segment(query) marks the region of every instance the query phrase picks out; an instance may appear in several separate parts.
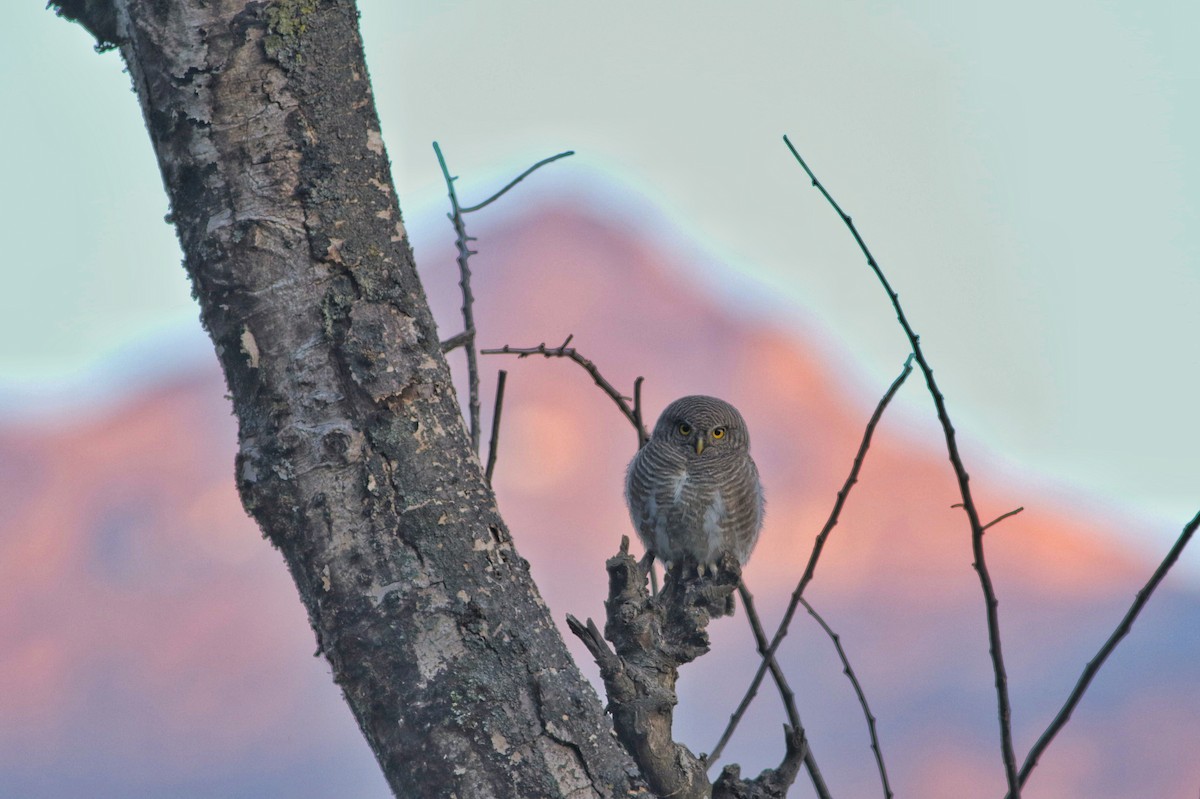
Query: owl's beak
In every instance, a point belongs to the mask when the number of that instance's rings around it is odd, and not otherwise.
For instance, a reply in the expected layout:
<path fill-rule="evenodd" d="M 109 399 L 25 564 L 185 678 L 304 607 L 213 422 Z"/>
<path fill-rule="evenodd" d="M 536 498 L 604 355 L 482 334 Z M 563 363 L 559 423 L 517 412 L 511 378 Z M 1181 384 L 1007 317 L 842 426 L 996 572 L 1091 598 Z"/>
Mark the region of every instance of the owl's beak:
<path fill-rule="evenodd" d="M 702 435 L 697 437 L 696 442 L 696 453 L 698 456 L 701 455 L 705 447 L 705 439 Z"/>

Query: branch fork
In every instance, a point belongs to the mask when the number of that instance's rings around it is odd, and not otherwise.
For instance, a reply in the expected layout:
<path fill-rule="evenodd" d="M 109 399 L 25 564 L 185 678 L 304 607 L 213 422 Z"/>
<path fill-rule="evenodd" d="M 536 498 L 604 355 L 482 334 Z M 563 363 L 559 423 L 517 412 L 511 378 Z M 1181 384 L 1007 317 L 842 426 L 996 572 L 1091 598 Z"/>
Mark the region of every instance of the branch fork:
<path fill-rule="evenodd" d="M 678 701 L 675 689 L 679 667 L 709 652 L 710 645 L 707 628 L 710 621 L 730 613 L 731 598 L 740 581 L 740 568 L 733 556 L 726 556 L 712 575 L 702 578 L 685 576 L 681 570 L 669 571 L 663 590 L 653 597 L 648 590 L 649 563 L 630 556 L 628 538 L 623 536 L 620 551 L 607 561 L 609 592 L 603 637 L 591 618 L 585 624 L 570 614 L 567 618 L 570 629 L 583 642 L 600 667 L 617 736 L 638 765 L 652 792 L 675 799 L 706 799 L 710 797 L 757 799 L 785 796 L 802 763 L 806 747 L 802 733 L 789 726 L 785 730 L 786 753 L 780 765 L 751 780 L 742 780 L 736 766 L 727 767 L 714 784 L 707 776 L 708 761 L 674 740 L 672 734 L 673 710 Z"/>

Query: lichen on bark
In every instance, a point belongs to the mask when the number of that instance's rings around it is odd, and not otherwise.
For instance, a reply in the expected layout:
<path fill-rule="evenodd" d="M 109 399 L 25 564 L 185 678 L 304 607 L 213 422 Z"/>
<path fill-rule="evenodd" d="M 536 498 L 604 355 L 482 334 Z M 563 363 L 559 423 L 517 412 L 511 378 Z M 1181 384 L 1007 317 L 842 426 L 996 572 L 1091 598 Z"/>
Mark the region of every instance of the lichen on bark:
<path fill-rule="evenodd" d="M 304 64 L 301 45 L 303 36 L 310 25 L 318 8 L 318 0 L 276 0 L 264 8 L 262 13 L 267 25 L 267 33 L 263 40 L 266 56 L 286 67 Z"/>

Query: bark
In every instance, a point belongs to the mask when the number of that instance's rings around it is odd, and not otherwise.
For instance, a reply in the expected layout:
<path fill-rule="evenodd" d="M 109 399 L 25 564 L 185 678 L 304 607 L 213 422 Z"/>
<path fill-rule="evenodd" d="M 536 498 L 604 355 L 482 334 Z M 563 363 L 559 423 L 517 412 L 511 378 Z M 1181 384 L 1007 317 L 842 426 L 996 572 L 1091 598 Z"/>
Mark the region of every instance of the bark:
<path fill-rule="evenodd" d="M 119 46 L 139 96 L 202 317 L 223 366 L 240 429 L 236 479 L 245 506 L 285 557 L 323 652 L 394 792 L 403 797 L 624 797 L 643 790 L 593 691 L 574 665 L 499 514 L 469 442 L 403 227 L 362 56 L 355 5 L 348 0 L 60 0 L 58 13 L 85 24 L 101 46 Z"/>

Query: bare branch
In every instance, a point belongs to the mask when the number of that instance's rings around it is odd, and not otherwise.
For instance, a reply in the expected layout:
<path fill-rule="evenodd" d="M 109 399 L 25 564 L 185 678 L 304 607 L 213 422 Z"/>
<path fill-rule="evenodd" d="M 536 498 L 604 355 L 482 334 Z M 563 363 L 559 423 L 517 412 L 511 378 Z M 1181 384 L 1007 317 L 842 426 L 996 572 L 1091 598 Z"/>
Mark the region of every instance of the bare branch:
<path fill-rule="evenodd" d="M 894 380 L 877 405 L 865 428 L 864 434 L 848 477 L 839 491 L 830 515 L 815 541 L 814 547 L 803 575 L 792 595 L 784 616 L 773 637 L 767 651 L 770 656 L 775 654 L 787 632 L 806 587 L 815 574 L 815 569 L 826 541 L 837 523 L 842 509 L 852 488 L 856 483 L 875 430 L 885 410 L 912 370 L 913 355 L 909 355 L 899 376 Z M 713 751 L 719 753 L 731 737 L 754 697 L 768 668 L 768 659 L 764 656 L 747 690 Z"/>
<path fill-rule="evenodd" d="M 474 297 L 471 288 L 471 273 L 469 267 L 469 258 L 476 252 L 469 249 L 469 242 L 474 240 L 467 235 L 461 209 L 454 186 L 455 177 L 451 176 L 439 145 L 435 140 L 433 145 L 447 188 L 452 210 L 447 216 L 451 221 L 456 234 L 457 260 L 460 272 L 460 284 L 462 296 L 461 311 L 464 323 L 462 341 L 454 346 L 464 346 L 467 358 L 469 399 L 468 404 L 469 430 L 472 449 L 478 454 L 480 444 L 480 412 L 478 364 L 475 343 L 476 331 L 473 312 Z M 442 351 L 448 351 L 445 344 Z M 457 336 L 448 341 L 454 342 Z"/>
<path fill-rule="evenodd" d="M 673 591 L 674 606 L 668 615 L 668 607 L 660 601 L 673 588 L 684 588 L 682 581 L 671 581 L 659 598 L 651 599 L 645 590 L 646 576 L 639 562 L 628 554 L 628 537 L 622 537 L 621 551 L 607 562 L 610 585 L 606 636 L 615 645 L 615 652 L 599 639 L 596 625 L 589 619 L 586 626 L 568 620 L 571 629 L 585 643 L 601 670 L 617 735 L 638 765 L 653 792 L 658 795 L 701 798 L 709 796 L 712 789 L 701 760 L 672 738 L 673 709 L 677 701 L 674 688 L 679 666 L 703 654 L 708 649 L 707 622 L 715 614 L 723 611 L 736 579 L 727 580 L 722 594 Z"/>
<path fill-rule="evenodd" d="M 446 354 L 459 347 L 466 345 L 470 338 L 466 331 L 457 334 L 448 339 L 442 341 L 440 345 L 442 353 Z"/>
<path fill-rule="evenodd" d="M 788 729 L 795 731 L 806 740 L 805 732 L 795 702 L 795 697 L 775 657 L 767 654 L 768 641 L 755 607 L 753 597 L 743 581 L 739 581 L 738 590 L 760 655 L 769 660 L 769 667 L 780 694 L 789 722 Z M 810 747 L 806 745 L 802 752 L 796 752 L 802 759 L 808 771 L 817 795 L 823 799 L 829 799 L 830 794 L 815 760 Z M 719 759 L 721 753 L 718 749 L 705 758 L 710 769 Z"/>
<path fill-rule="evenodd" d="M 472 447 L 478 454 L 480 447 L 480 420 L 479 375 L 475 343 L 476 330 L 473 312 L 474 297 L 471 288 L 470 256 L 478 253 L 469 248 L 469 242 L 477 240 L 467 235 L 463 215 L 481 209 L 498 199 L 540 167 L 574 154 L 574 151 L 567 151 L 542 160 L 527 169 L 503 188 L 481 203 L 466 208 L 460 205 L 454 185 L 457 177 L 451 176 L 439 145 L 435 140 L 433 146 L 446 184 L 452 210 L 447 216 L 451 221 L 456 233 L 457 260 L 460 272 L 460 284 L 462 295 L 462 313 L 464 324 L 464 331 L 443 342 L 441 346 L 444 354 L 460 346 L 465 347 L 467 356 L 469 397 L 468 402 L 469 427 Z"/>
<path fill-rule="evenodd" d="M 984 525 L 982 529 L 985 531 L 993 526 L 1006 519 L 1021 513 L 1025 508 L 1022 506 L 1001 515 L 992 521 Z"/>
<path fill-rule="evenodd" d="M 472 206 L 459 209 L 462 214 L 469 213 L 482 209 L 498 199 L 539 168 L 560 159 L 574 155 L 575 151 L 565 151 L 556 155 L 544 159 L 531 166 L 490 197 L 482 202 Z"/>
<path fill-rule="evenodd" d="M 1133 603 L 1117 627 L 1087 666 L 1061 709 L 1031 749 L 1021 768 L 1019 776 L 1020 785 L 1023 787 L 1042 754 L 1069 719 L 1090 684 L 1106 660 L 1131 629 L 1134 621 L 1174 564 L 1200 525 L 1200 511 L 1184 527 L 1179 537 L 1143 588 L 1139 590 Z"/>
<path fill-rule="evenodd" d="M 894 291 L 848 214 L 843 211 L 808 166 L 788 138 L 784 135 L 784 142 L 817 188 L 846 225 L 890 299 L 900 324 L 907 337 L 917 362 L 923 373 L 945 436 L 948 455 L 954 470 L 971 531 L 974 565 L 984 594 L 990 651 L 995 679 L 1003 765 L 1011 799 L 1019 799 L 1020 793 L 1011 728 L 1011 706 L 1001 644 L 998 616 L 998 602 L 986 564 L 983 543 L 984 530 L 969 487 L 969 478 L 960 456 L 953 427 L 941 392 L 920 346 L 919 337 L 910 325 Z"/>
<path fill-rule="evenodd" d="M 784 725 L 786 752 L 780 767 L 766 770 L 757 778 L 750 780 L 743 780 L 740 775 L 740 767 L 736 764 L 727 765 L 713 785 L 712 799 L 750 799 L 761 796 L 773 799 L 784 799 L 795 780 L 800 764 L 807 761 L 808 742 L 803 731 L 796 731 L 788 725 Z"/>
<path fill-rule="evenodd" d="M 840 637 L 815 610 L 807 600 L 801 599 L 801 602 L 807 611 L 818 623 L 831 639 L 842 662 L 845 674 L 850 681 L 857 695 L 867 721 L 871 743 L 871 747 L 875 755 L 883 789 L 886 799 L 891 799 L 894 795 L 890 787 L 880 745 L 878 740 L 876 726 L 876 719 L 871 712 L 864 692 L 841 644 Z"/>
<path fill-rule="evenodd" d="M 790 725 L 799 731 L 803 729 L 794 700 L 794 695 L 781 672 L 773 654 L 767 654 L 768 642 L 754 603 L 753 597 L 743 582 L 739 582 L 738 588 L 759 653 L 768 663 L 780 693 Z M 710 765 L 715 764 L 721 753 L 715 749 L 708 757 Z"/>
<path fill-rule="evenodd" d="M 490 486 L 491 484 L 497 457 L 500 426 L 507 372 L 501 369 L 498 374 L 494 408 L 488 458 L 485 473 L 485 479 Z"/>
<path fill-rule="evenodd" d="M 602 669 L 615 667 L 617 663 L 616 656 L 606 642 L 593 621 L 589 618 L 585 624 L 580 622 L 573 614 L 567 614 L 566 619 L 569 628 L 584 644 Z"/>
<path fill-rule="evenodd" d="M 779 769 L 767 769 L 755 780 L 743 780 L 727 769 L 715 785 L 707 778 L 705 761 L 672 738 L 673 709 L 677 702 L 675 690 L 679 667 L 709 652 L 708 623 L 728 612 L 731 594 L 741 578 L 737 561 L 729 554 L 709 578 L 686 577 L 682 568 L 670 571 L 662 592 L 654 598 L 647 593 L 647 559 L 639 562 L 628 553 L 629 539 L 623 536 L 619 553 L 608 560 L 609 588 L 604 636 L 613 646 L 601 639 L 596 624 L 568 617 L 569 628 L 583 641 L 600 667 L 617 736 L 633 758 L 654 794 L 682 799 L 762 799 L 783 797 L 795 777 L 806 748 L 802 732 L 786 726 L 787 751 Z"/>
<path fill-rule="evenodd" d="M 610 397 L 637 432 L 640 447 L 649 437 L 642 420 L 640 400 L 640 387 L 643 378 L 639 377 L 635 382 L 635 396 L 632 407 L 630 398 L 624 396 L 603 377 L 594 363 L 583 356 L 574 348 L 568 347 L 574 335 L 569 335 L 559 347 L 549 349 L 544 342 L 535 347 L 525 348 L 515 348 L 506 344 L 502 348 L 481 350 L 481 354 L 488 355 L 503 354 L 516 355 L 520 358 L 536 355 L 541 355 L 547 358 L 562 357 L 573 361 L 586 370 L 592 377 L 596 385 Z"/>

